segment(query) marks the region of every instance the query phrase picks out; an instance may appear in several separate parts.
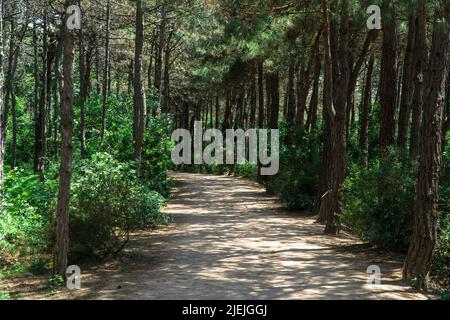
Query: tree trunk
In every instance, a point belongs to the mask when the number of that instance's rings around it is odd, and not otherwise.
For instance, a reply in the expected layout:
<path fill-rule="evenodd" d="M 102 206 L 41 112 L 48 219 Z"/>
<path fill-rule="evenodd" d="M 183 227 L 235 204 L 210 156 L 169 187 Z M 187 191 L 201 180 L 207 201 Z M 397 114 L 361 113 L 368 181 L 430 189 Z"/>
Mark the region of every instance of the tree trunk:
<path fill-rule="evenodd" d="M 4 5 L 3 0 L 0 0 L 0 188 L 2 187 L 4 178 L 4 161 L 6 142 L 6 122 L 5 115 L 8 107 L 4 104 L 3 94 L 4 90 L 4 75 L 3 71 L 4 63 L 3 56 L 4 58 L 3 37 L 3 9 Z"/>
<path fill-rule="evenodd" d="M 101 143 L 103 143 L 105 132 L 106 120 L 108 104 L 108 99 L 109 91 L 108 93 L 109 81 L 109 70 L 110 50 L 109 46 L 110 40 L 110 18 L 111 4 L 111 0 L 107 0 L 106 17 L 105 52 L 103 80 L 103 86 L 102 91 L 103 97 L 102 104 L 102 117 L 101 138 L 100 136 Z"/>
<path fill-rule="evenodd" d="M 319 213 L 319 217 L 323 217 L 326 222 L 325 233 L 330 234 L 337 234 L 339 230 L 340 198 L 339 192 L 345 177 L 346 159 L 346 123 L 347 95 L 350 73 L 348 60 L 349 40 L 349 21 L 348 0 L 343 0 L 341 7 L 341 17 L 339 33 L 339 45 L 336 51 L 338 55 L 339 77 L 336 86 L 336 103 L 333 111 L 331 99 L 332 93 L 332 80 L 330 81 L 332 65 L 331 60 L 330 40 L 329 3 L 327 0 L 322 0 L 325 30 L 326 72 L 326 77 L 327 81 L 324 98 L 324 106 L 329 114 L 331 127 L 331 149 L 328 155 L 333 157 L 332 161 L 325 162 L 329 167 L 330 173 L 326 175 L 330 178 L 329 184 L 330 188 L 320 201 Z"/>
<path fill-rule="evenodd" d="M 308 131 L 312 131 L 316 128 L 319 98 L 320 77 L 321 73 L 321 61 L 322 57 L 320 53 L 318 53 L 315 58 L 314 78 L 313 83 L 313 89 L 309 109 L 307 120 L 307 125 L 306 127 Z"/>
<path fill-rule="evenodd" d="M 143 61 L 142 57 L 144 40 L 144 21 L 143 0 L 137 0 L 136 21 L 135 57 L 134 100 L 134 116 L 133 120 L 134 146 L 134 158 L 137 164 L 137 171 L 140 175 L 140 166 L 142 155 L 142 151 L 147 114 L 146 101 L 143 76 L 142 77 L 143 65 Z"/>
<path fill-rule="evenodd" d="M 424 101 L 424 75 L 423 71 L 425 67 L 428 53 L 426 29 L 427 29 L 426 20 L 426 0 L 420 0 L 419 2 L 415 30 L 415 39 L 414 43 L 415 47 L 414 52 L 414 93 L 412 105 L 412 120 L 410 136 L 410 156 L 415 159 L 419 154 L 419 143 L 422 112 Z"/>
<path fill-rule="evenodd" d="M 74 32 L 66 27 L 64 35 L 64 85 L 61 112 L 61 162 L 59 174 L 59 188 L 57 209 L 56 222 L 56 241 L 54 263 L 54 274 L 66 277 L 66 272 L 68 261 L 69 237 L 69 219 L 70 197 L 70 190 L 72 171 L 72 163 L 73 153 L 72 140 L 74 120 L 73 119 L 73 72 L 74 50 Z M 75 0 L 65 0 L 66 13 L 68 7 L 74 4 Z"/>
<path fill-rule="evenodd" d="M 258 63 L 258 126 L 259 128 L 263 128 L 265 119 L 264 112 L 265 101 L 264 100 L 264 69 L 263 62 Z"/>
<path fill-rule="evenodd" d="M 402 149 L 406 148 L 408 139 L 408 132 L 411 110 L 412 99 L 414 95 L 414 81 L 413 77 L 414 73 L 414 65 L 413 61 L 414 57 L 413 52 L 414 48 L 415 30 L 415 19 L 414 15 L 410 15 L 408 19 L 408 37 L 403 69 L 402 91 L 398 127 L 398 132 L 397 145 Z"/>
<path fill-rule="evenodd" d="M 426 70 L 426 85 L 423 122 L 421 130 L 420 161 L 415 208 L 415 216 L 412 242 L 406 259 L 403 274 L 405 280 L 416 279 L 416 288 L 428 290 L 428 280 L 437 238 L 438 201 L 439 185 L 443 162 L 442 153 L 442 135 L 443 115 L 446 104 L 445 97 L 447 83 L 448 67 L 449 35 L 449 26 L 440 21 L 435 23 L 429 65 Z M 450 4 L 446 3 L 443 7 L 437 10 L 439 20 L 444 16 L 450 24 Z"/>
<path fill-rule="evenodd" d="M 270 97 L 269 120 L 268 124 L 270 129 L 278 129 L 279 125 L 278 122 L 279 118 L 280 102 L 280 95 L 279 90 L 280 84 L 278 71 L 273 73 L 268 73 L 267 78 L 267 85 L 269 89 Z"/>
<path fill-rule="evenodd" d="M 360 134 L 359 141 L 362 157 L 361 162 L 366 168 L 368 165 L 368 155 L 369 151 L 368 138 L 369 118 L 372 101 L 372 79 L 375 59 L 374 54 L 372 54 L 369 63 L 367 71 L 365 87 L 364 91 L 363 100 L 361 105 L 360 120 Z"/>
<path fill-rule="evenodd" d="M 287 96 L 287 101 L 286 122 L 288 125 L 292 125 L 295 121 L 296 104 L 295 89 L 294 84 L 295 86 L 295 77 L 296 65 L 292 58 L 288 69 L 288 73 Z"/>
<path fill-rule="evenodd" d="M 396 51 L 397 47 L 397 39 L 396 24 L 393 3 L 389 0 L 383 0 L 383 27 L 382 63 L 381 86 L 381 90 L 380 97 L 381 101 L 380 120 L 380 126 L 379 141 L 381 150 L 385 150 L 388 147 L 395 144 L 395 121 L 397 89 L 397 84 L 396 59 L 397 55 Z"/>

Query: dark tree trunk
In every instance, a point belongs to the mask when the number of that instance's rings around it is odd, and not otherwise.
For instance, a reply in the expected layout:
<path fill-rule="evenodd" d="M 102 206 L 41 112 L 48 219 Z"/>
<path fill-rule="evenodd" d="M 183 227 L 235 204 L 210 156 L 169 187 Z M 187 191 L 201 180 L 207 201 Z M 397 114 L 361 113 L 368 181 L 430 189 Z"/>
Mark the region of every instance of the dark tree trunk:
<path fill-rule="evenodd" d="M 289 65 L 288 76 L 287 92 L 286 117 L 286 121 L 288 125 L 292 125 L 295 121 L 296 104 L 295 89 L 294 84 L 295 86 L 295 77 L 296 65 L 295 63 L 292 58 L 292 60 Z"/>
<path fill-rule="evenodd" d="M 107 0 L 106 15 L 106 23 L 105 46 L 105 54 L 103 75 L 102 100 L 102 117 L 101 121 L 102 123 L 100 137 L 101 143 L 103 143 L 105 133 L 106 119 L 108 104 L 108 100 L 109 90 L 108 92 L 109 84 L 109 76 L 110 50 L 109 46 L 110 42 L 110 22 L 111 4 L 111 0 Z"/>
<path fill-rule="evenodd" d="M 413 77 L 414 73 L 413 69 L 414 65 L 413 61 L 414 57 L 413 52 L 414 48 L 415 30 L 415 19 L 414 15 L 410 15 L 408 19 L 408 37 L 403 69 L 402 91 L 400 109 L 398 127 L 398 132 L 397 145 L 402 149 L 406 148 L 408 140 L 408 131 L 411 112 L 412 99 L 414 95 L 414 81 Z"/>
<path fill-rule="evenodd" d="M 219 129 L 220 123 L 219 125 L 220 118 L 219 120 L 220 110 L 220 105 L 219 96 L 216 96 L 215 101 L 216 101 L 215 106 L 216 104 L 215 111 L 215 128 L 218 129 Z"/>
<path fill-rule="evenodd" d="M 424 75 L 423 71 L 427 62 L 428 48 L 427 49 L 426 22 L 426 0 L 419 0 L 415 29 L 414 54 L 414 93 L 412 105 L 412 119 L 410 137 L 410 156 L 415 159 L 419 154 L 419 146 L 420 130 L 424 100 Z"/>
<path fill-rule="evenodd" d="M 263 62 L 258 63 L 258 126 L 259 128 L 263 128 L 265 119 L 264 112 L 265 101 L 264 100 L 264 71 Z"/>
<path fill-rule="evenodd" d="M 363 100 L 361 105 L 360 120 L 360 129 L 359 142 L 361 150 L 361 156 L 362 154 L 361 162 L 366 168 L 368 164 L 369 145 L 368 140 L 369 116 L 372 103 L 372 79 L 375 59 L 374 54 L 372 54 L 369 63 L 367 71 L 365 87 L 364 91 Z"/>
<path fill-rule="evenodd" d="M 396 24 L 393 3 L 389 0 L 383 0 L 383 27 L 382 64 L 380 103 L 381 101 L 380 120 L 380 128 L 379 141 L 381 150 L 385 150 L 386 148 L 395 144 L 395 120 L 396 108 L 397 86 L 396 58 L 397 56 L 397 39 Z"/>
<path fill-rule="evenodd" d="M 416 279 L 416 288 L 428 290 L 428 278 L 432 263 L 437 237 L 438 204 L 439 182 L 443 165 L 442 150 L 442 135 L 443 115 L 446 104 L 445 95 L 447 84 L 449 40 L 449 27 L 439 21 L 435 23 L 429 65 L 426 71 L 426 88 L 422 129 L 421 127 L 420 161 L 415 208 L 415 216 L 412 242 L 405 263 L 403 275 L 405 280 Z M 441 9 L 437 9 L 439 20 L 444 16 L 450 24 L 450 4 L 446 3 Z"/>
<path fill-rule="evenodd" d="M 271 98 L 270 99 L 270 106 L 269 129 L 277 129 L 279 126 L 278 122 L 279 118 L 280 104 L 280 94 L 279 90 L 280 84 L 278 71 L 273 73 L 269 73 L 267 78 L 268 82 L 267 85 L 268 86 Z"/>
<path fill-rule="evenodd" d="M 3 31 L 3 9 L 4 5 L 3 0 L 0 0 L 0 188 L 3 184 L 4 176 L 4 161 L 6 142 L 6 122 L 5 115 L 7 110 L 7 106 L 5 105 L 3 97 L 4 93 L 4 75 L 3 71 L 4 63 L 3 56 L 4 58 Z"/>
<path fill-rule="evenodd" d="M 348 60 L 349 40 L 349 21 L 348 0 L 343 0 L 341 7 L 341 15 L 339 33 L 338 49 L 336 50 L 339 69 L 338 73 L 339 77 L 336 86 L 336 102 L 334 111 L 332 107 L 332 91 L 331 68 L 332 70 L 330 43 L 330 24 L 329 20 L 330 10 L 328 0 L 322 0 L 323 7 L 325 31 L 326 71 L 326 85 L 324 97 L 324 105 L 330 117 L 331 131 L 331 149 L 327 154 L 334 159 L 324 163 L 330 167 L 325 169 L 330 172 L 324 175 L 329 177 L 329 189 L 325 195 L 321 198 L 319 209 L 319 218 L 321 218 L 326 222 L 325 233 L 330 234 L 337 234 L 339 230 L 340 198 L 339 192 L 345 177 L 346 157 L 346 125 L 347 93 L 349 82 L 350 73 Z"/>
<path fill-rule="evenodd" d="M 70 190 L 72 171 L 72 164 L 73 152 L 72 139 L 74 122 L 73 117 L 73 72 L 74 50 L 74 32 L 66 27 L 64 35 L 64 84 L 61 113 L 61 162 L 59 174 L 59 186 L 57 210 L 56 221 L 56 241 L 54 261 L 54 274 L 66 277 L 66 272 L 68 261 L 69 237 L 69 219 L 70 197 Z M 66 9 L 76 2 L 73 0 L 66 0 L 65 5 Z"/>
<path fill-rule="evenodd" d="M 313 83 L 313 87 L 311 99 L 309 109 L 307 120 L 307 130 L 312 131 L 316 128 L 317 122 L 317 118 L 319 98 L 320 77 L 321 73 L 321 61 L 322 57 L 320 53 L 318 53 L 315 58 L 314 78 Z"/>

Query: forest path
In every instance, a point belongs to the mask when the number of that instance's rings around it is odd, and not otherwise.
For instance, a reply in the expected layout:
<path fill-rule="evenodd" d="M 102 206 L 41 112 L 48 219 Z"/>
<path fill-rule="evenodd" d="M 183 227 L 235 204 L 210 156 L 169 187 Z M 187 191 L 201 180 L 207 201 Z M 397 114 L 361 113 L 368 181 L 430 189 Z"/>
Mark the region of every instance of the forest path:
<path fill-rule="evenodd" d="M 49 298 L 108 299 L 426 299 L 426 296 L 416 293 L 401 281 L 402 257 L 375 252 L 356 239 L 346 235 L 331 237 L 323 234 L 323 226 L 316 224 L 313 218 L 284 211 L 277 200 L 268 196 L 263 188 L 257 184 L 246 180 L 232 177 L 179 173 L 171 173 L 177 187 L 174 197 L 164 210 L 174 216 L 174 223 L 156 231 L 150 231 L 134 235 L 128 247 L 118 260 L 83 271 L 81 290 L 60 292 Z M 366 284 L 369 275 L 365 272 L 370 265 L 379 265 L 382 273 L 382 286 L 371 288 Z"/>

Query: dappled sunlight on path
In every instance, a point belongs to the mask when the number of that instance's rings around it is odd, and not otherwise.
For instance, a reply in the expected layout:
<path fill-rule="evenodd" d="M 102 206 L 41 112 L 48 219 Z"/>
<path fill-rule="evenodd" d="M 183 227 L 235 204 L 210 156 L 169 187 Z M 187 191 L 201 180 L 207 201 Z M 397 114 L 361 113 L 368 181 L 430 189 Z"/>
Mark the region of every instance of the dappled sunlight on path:
<path fill-rule="evenodd" d="M 174 224 L 157 231 L 136 235 L 129 245 L 128 253 L 132 258 L 119 271 L 117 266 L 105 267 L 93 270 L 83 277 L 83 289 L 79 294 L 81 298 L 122 299 L 423 299 L 427 297 L 416 293 L 400 281 L 401 261 L 397 256 L 381 255 L 368 250 L 361 242 L 348 236 L 332 237 L 323 234 L 323 227 L 315 223 L 313 218 L 284 211 L 275 199 L 267 196 L 263 188 L 255 183 L 230 177 L 177 173 L 172 173 L 177 189 L 174 198 L 164 210 L 174 216 Z M 370 288 L 366 285 L 368 265 L 380 265 L 382 272 L 382 287 Z"/>

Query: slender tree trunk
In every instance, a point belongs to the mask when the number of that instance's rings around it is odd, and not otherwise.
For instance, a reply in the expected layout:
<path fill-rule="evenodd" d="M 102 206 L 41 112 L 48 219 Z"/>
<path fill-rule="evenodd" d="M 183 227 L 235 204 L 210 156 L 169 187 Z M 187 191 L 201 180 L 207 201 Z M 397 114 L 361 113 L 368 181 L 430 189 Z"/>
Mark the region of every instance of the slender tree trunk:
<path fill-rule="evenodd" d="M 264 118 L 265 120 L 264 111 L 265 102 L 264 99 L 264 72 L 263 61 L 258 64 L 258 115 L 258 127 L 263 129 L 264 125 Z"/>
<path fill-rule="evenodd" d="M 296 104 L 295 89 L 294 84 L 295 86 L 295 77 L 296 65 L 292 58 L 288 69 L 288 73 L 287 96 L 287 103 L 286 122 L 288 125 L 292 125 L 295 121 Z"/>
<path fill-rule="evenodd" d="M 372 79 L 373 75 L 374 63 L 375 59 L 374 54 L 372 54 L 369 63 L 367 71 L 366 80 L 363 99 L 361 106 L 360 121 L 360 135 L 359 140 L 361 151 L 362 157 L 361 162 L 366 168 L 368 165 L 368 156 L 369 150 L 368 137 L 369 119 L 370 111 L 372 103 Z"/>
<path fill-rule="evenodd" d="M 397 44 L 396 45 L 397 39 L 396 24 L 393 3 L 389 0 L 383 0 L 383 8 L 384 14 L 382 19 L 383 23 L 382 67 L 381 82 L 381 96 L 380 125 L 380 132 L 379 141 L 381 150 L 384 150 L 395 143 L 395 121 L 397 89 L 397 74 L 396 70 Z"/>
<path fill-rule="evenodd" d="M 278 71 L 273 73 L 269 73 L 267 78 L 268 80 L 267 86 L 268 86 L 271 98 L 270 99 L 270 115 L 268 124 L 270 129 L 278 129 L 279 125 L 278 123 L 279 119 L 280 103 L 280 84 L 279 75 Z"/>
<path fill-rule="evenodd" d="M 401 148 L 406 148 L 408 140 L 408 131 L 411 112 L 412 99 L 414 95 L 414 81 L 413 77 L 414 73 L 414 54 L 413 56 L 415 33 L 415 19 L 414 15 L 410 15 L 408 19 L 408 37 L 403 69 L 402 92 L 398 128 L 398 134 L 397 145 Z"/>
<path fill-rule="evenodd" d="M 307 130 L 311 131 L 316 129 L 319 98 L 320 77 L 321 73 L 321 69 L 322 67 L 321 62 L 322 56 L 318 53 L 315 58 L 314 78 L 313 83 L 313 89 L 309 109 L 307 120 Z"/>
<path fill-rule="evenodd" d="M 446 106 L 445 95 L 447 85 L 449 40 L 449 26 L 439 21 L 435 23 L 429 65 L 426 70 L 426 88 L 422 128 L 421 127 L 420 161 L 415 208 L 415 216 L 412 242 L 405 263 L 403 275 L 405 280 L 416 279 L 416 288 L 428 290 L 428 283 L 437 236 L 438 203 L 439 183 L 443 164 L 442 151 L 442 136 L 443 114 Z M 443 17 L 450 23 L 450 6 L 448 2 L 437 10 L 439 20 Z"/>
<path fill-rule="evenodd" d="M 3 33 L 3 9 L 4 5 L 3 0 L 0 0 L 0 188 L 2 187 L 4 178 L 4 161 L 6 142 L 6 124 L 7 124 L 5 115 L 7 111 L 7 107 L 4 103 L 3 95 L 4 93 L 4 75 L 3 71 L 4 63 Z"/>
<path fill-rule="evenodd" d="M 100 139 L 103 144 L 105 132 L 106 120 L 108 104 L 108 97 L 109 93 L 108 89 L 109 85 L 109 68 L 110 50 L 109 46 L 110 40 L 110 20 L 111 4 L 111 0 L 107 0 L 106 17 L 105 52 L 104 66 L 103 81 L 103 88 L 102 92 L 103 96 L 102 105 L 102 120 L 101 135 Z"/>
<path fill-rule="evenodd" d="M 137 0 L 136 21 L 135 57 L 134 100 L 134 119 L 133 123 L 134 141 L 134 158 L 137 164 L 137 171 L 140 175 L 140 166 L 142 155 L 142 151 L 147 114 L 146 101 L 143 76 L 142 77 L 143 65 L 143 60 L 142 56 L 143 52 L 144 36 L 144 21 L 143 0 Z"/>
<path fill-rule="evenodd" d="M 327 154 L 333 157 L 333 161 L 327 161 L 326 164 L 331 166 L 327 169 L 331 171 L 327 176 L 331 178 L 329 184 L 330 188 L 327 193 L 321 200 L 319 210 L 319 217 L 325 218 L 326 224 L 325 233 L 330 234 L 337 234 L 339 230 L 340 200 L 340 196 L 339 192 L 345 177 L 346 159 L 346 128 L 347 92 L 349 84 L 350 71 L 348 61 L 349 39 L 349 21 L 348 0 L 343 0 L 341 6 L 341 17 L 339 33 L 339 45 L 337 50 L 339 65 L 339 77 L 336 86 L 336 101 L 334 110 L 333 111 L 330 91 L 333 86 L 330 83 L 331 56 L 330 41 L 329 2 L 326 0 L 322 1 L 323 6 L 325 26 L 325 44 L 327 71 L 327 79 L 326 98 L 324 95 L 324 104 L 331 120 L 331 152 Z"/>
<path fill-rule="evenodd" d="M 419 146 L 420 130 L 424 100 L 424 69 L 427 62 L 428 48 L 427 49 L 426 22 L 426 0 L 419 0 L 415 29 L 414 54 L 414 94 L 412 104 L 412 119 L 410 137 L 410 156 L 415 159 L 419 154 Z"/>
<path fill-rule="evenodd" d="M 45 109 L 47 98 L 46 99 L 47 89 L 47 11 L 44 10 L 43 28 L 42 61 L 42 67 L 40 94 L 38 105 L 36 109 L 35 120 L 35 171 L 43 182 L 45 179 L 44 171 L 46 151 L 46 107 Z"/>
<path fill-rule="evenodd" d="M 85 113 L 84 106 L 87 93 L 86 90 L 87 90 L 85 80 L 86 82 L 86 61 L 84 41 L 84 31 L 82 25 L 79 31 L 79 66 L 80 88 L 79 100 L 80 112 L 79 129 L 80 151 L 82 156 L 84 157 L 86 153 L 85 138 L 86 140 L 85 129 Z M 78 4 L 81 9 L 81 0 L 78 0 Z"/>
<path fill-rule="evenodd" d="M 73 154 L 72 139 L 74 122 L 73 115 L 73 72 L 74 50 L 74 31 L 66 27 L 64 34 L 64 83 L 61 113 L 61 162 L 59 174 L 59 188 L 57 209 L 56 222 L 56 241 L 54 263 L 54 273 L 65 278 L 68 261 L 69 237 L 69 219 L 70 197 L 70 190 L 72 171 L 72 162 Z M 69 6 L 74 4 L 75 0 L 66 0 L 65 5 L 66 11 Z"/>

